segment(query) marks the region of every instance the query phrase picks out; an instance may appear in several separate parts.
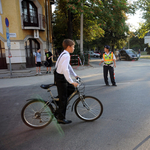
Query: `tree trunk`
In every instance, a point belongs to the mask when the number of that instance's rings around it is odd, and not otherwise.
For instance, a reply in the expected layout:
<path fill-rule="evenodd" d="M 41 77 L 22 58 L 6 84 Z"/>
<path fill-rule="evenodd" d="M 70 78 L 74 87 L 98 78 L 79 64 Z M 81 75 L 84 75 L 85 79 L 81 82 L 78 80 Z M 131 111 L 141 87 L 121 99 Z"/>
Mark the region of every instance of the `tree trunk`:
<path fill-rule="evenodd" d="M 112 52 L 114 52 L 114 43 L 112 46 Z"/>
<path fill-rule="evenodd" d="M 71 12 L 69 8 L 68 13 L 68 37 L 69 39 L 73 39 L 73 32 L 72 19 L 73 14 Z"/>

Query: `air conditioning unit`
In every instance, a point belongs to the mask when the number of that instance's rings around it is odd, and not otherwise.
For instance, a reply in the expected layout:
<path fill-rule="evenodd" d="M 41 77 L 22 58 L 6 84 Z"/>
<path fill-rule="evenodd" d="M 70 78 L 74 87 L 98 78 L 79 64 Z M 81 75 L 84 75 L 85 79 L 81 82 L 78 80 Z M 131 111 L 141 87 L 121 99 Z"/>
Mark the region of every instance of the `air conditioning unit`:
<path fill-rule="evenodd" d="M 34 38 L 39 38 L 39 30 L 34 30 Z"/>

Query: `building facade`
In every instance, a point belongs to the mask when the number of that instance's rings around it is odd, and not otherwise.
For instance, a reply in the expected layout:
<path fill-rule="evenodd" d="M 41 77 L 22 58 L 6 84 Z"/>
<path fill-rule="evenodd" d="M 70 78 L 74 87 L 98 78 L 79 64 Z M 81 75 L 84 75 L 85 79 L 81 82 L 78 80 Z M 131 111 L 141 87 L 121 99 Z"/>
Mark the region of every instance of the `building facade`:
<path fill-rule="evenodd" d="M 149 32 L 145 35 L 144 40 L 144 44 L 148 44 L 149 47 L 150 45 L 150 33 Z"/>
<path fill-rule="evenodd" d="M 0 0 L 0 69 L 9 69 L 9 65 L 8 50 L 7 44 L 6 31 L 5 18 L 7 17 L 9 21 L 9 29 L 11 45 L 11 49 L 10 49 L 12 57 L 11 58 L 11 65 L 13 70 L 20 69 L 24 69 L 30 67 L 34 67 L 35 65 L 35 59 L 34 55 L 39 48 L 41 49 L 42 59 L 43 62 L 45 59 L 45 54 L 44 50 L 47 49 L 51 51 L 53 54 L 52 43 L 52 29 L 51 20 L 52 16 L 51 5 L 55 3 L 54 2 L 53 0 Z"/>

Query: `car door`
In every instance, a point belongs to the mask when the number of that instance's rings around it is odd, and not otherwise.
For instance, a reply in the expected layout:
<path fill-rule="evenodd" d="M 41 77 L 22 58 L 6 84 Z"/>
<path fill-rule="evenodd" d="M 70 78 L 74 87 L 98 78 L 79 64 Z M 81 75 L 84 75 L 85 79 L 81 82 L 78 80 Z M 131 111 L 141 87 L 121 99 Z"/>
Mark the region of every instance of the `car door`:
<path fill-rule="evenodd" d="M 120 55 L 121 59 L 126 59 L 126 52 L 124 51 L 120 51 Z"/>

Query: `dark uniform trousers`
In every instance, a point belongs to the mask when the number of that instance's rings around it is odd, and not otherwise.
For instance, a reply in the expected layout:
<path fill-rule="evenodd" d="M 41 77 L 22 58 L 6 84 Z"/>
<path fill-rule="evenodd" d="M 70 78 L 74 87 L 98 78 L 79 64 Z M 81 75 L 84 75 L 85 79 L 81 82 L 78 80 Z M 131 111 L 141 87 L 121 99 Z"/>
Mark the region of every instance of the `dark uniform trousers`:
<path fill-rule="evenodd" d="M 109 66 L 105 66 L 105 64 L 103 67 L 104 79 L 106 85 L 110 84 L 108 82 L 108 70 L 109 72 L 111 81 L 114 86 L 116 83 L 114 77 L 114 71 L 113 67 L 108 65 Z"/>
<path fill-rule="evenodd" d="M 65 78 L 63 74 L 60 74 L 56 73 L 56 83 L 58 94 L 59 100 L 59 104 L 58 102 L 59 107 L 56 111 L 55 115 L 59 118 L 57 119 L 65 119 L 66 111 L 67 104 L 67 100 L 71 94 L 75 91 L 75 89 L 73 85 L 69 83 L 68 82 Z"/>

